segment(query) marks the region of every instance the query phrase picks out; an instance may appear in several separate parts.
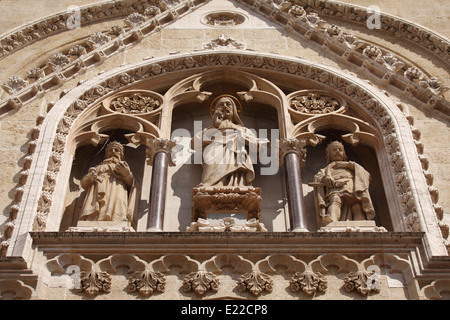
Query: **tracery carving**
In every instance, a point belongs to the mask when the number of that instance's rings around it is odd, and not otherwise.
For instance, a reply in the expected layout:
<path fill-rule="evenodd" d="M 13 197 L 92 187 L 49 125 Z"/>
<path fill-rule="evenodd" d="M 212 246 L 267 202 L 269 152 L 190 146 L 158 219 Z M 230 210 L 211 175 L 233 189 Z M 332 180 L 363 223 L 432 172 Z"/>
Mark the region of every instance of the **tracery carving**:
<path fill-rule="evenodd" d="M 338 110 L 341 106 L 339 102 L 335 98 L 327 96 L 323 96 L 315 93 L 310 93 L 300 96 L 294 96 L 290 102 L 290 107 L 300 112 L 310 114 L 321 114 L 334 112 Z"/>
<path fill-rule="evenodd" d="M 109 108 L 116 112 L 128 114 L 134 114 L 147 113 L 152 111 L 156 109 L 160 106 L 160 102 L 156 99 L 152 98 L 153 97 L 144 96 L 140 93 L 135 93 L 130 96 L 125 96 L 119 97 L 112 101 L 111 102 Z"/>
<path fill-rule="evenodd" d="M 215 255 L 201 262 L 184 254 L 170 254 L 152 258 L 147 262 L 135 254 L 114 254 L 95 263 L 79 254 L 62 254 L 48 260 L 46 267 L 50 275 L 48 279 L 50 285 L 61 286 L 62 282 L 58 278 L 64 275 L 77 280 L 72 271 L 81 270 L 79 287 L 75 285 L 70 289 L 75 293 L 84 293 L 92 297 L 104 293 L 121 292 L 125 289 L 129 292 L 136 292 L 144 297 L 149 297 L 157 292 L 164 298 L 165 286 L 177 286 L 185 292 L 193 292 L 201 297 L 209 292 L 213 297 L 219 290 L 221 283 L 216 274 L 220 274 L 227 281 L 239 276 L 236 282 L 238 291 L 243 293 L 248 292 L 257 297 L 264 293 L 268 295 L 273 292 L 279 295 L 280 290 L 288 290 L 294 293 L 301 291 L 310 296 L 334 294 L 342 287 L 348 292 L 356 292 L 363 296 L 381 292 L 381 267 L 394 273 L 400 274 L 400 279 L 409 279 L 413 277 L 412 262 L 392 254 L 375 254 L 360 262 L 341 254 L 324 254 L 315 257 L 308 263 L 289 254 L 273 254 L 263 257 L 257 255 L 253 262 L 237 254 L 227 253 Z M 421 289 L 422 298 L 437 298 L 445 286 L 444 280 L 436 280 Z M 274 279 L 266 273 L 273 275 L 282 275 L 291 281 L 284 287 L 274 287 Z M 123 287 L 113 287 L 111 274 L 129 279 Z M 178 277 L 165 278 L 164 273 L 184 277 L 181 285 Z M 34 289 L 25 285 L 25 289 L 30 295 Z M 4 282 L 0 282 L 0 294 L 6 286 Z M 231 291 L 235 290 L 224 285 L 220 289 Z M 343 280 L 341 274 L 346 274 Z M 331 285 L 331 281 L 337 285 Z M 119 269 L 123 270 L 118 274 Z"/>

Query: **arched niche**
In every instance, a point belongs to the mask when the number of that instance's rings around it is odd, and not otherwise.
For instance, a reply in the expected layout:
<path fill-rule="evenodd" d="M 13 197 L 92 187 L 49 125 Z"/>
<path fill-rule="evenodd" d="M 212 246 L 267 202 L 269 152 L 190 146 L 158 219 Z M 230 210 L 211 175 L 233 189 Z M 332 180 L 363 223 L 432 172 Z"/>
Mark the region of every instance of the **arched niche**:
<path fill-rule="evenodd" d="M 133 89 L 113 92 L 83 112 L 72 125 L 66 141 L 66 148 L 73 155 L 71 165 L 68 158 L 66 166 L 71 166 L 70 170 L 64 170 L 68 176 L 67 189 L 61 211 L 59 231 L 76 230 L 80 225 L 80 214 L 87 192 L 81 187 L 81 179 L 87 174 L 90 169 L 100 164 L 105 158 L 105 150 L 109 142 L 116 141 L 123 145 L 125 160 L 129 166 L 134 178 L 134 188 L 136 196 L 133 206 L 132 216 L 127 223 L 125 227 L 135 230 L 148 205 L 148 188 L 144 181 L 149 174 L 150 169 L 146 162 L 146 153 L 145 143 L 146 139 L 153 139 L 160 135 L 160 116 L 164 100 L 163 96 L 154 91 Z M 56 216 L 52 220 L 59 220 Z M 55 216 L 58 211 L 54 211 Z"/>
<path fill-rule="evenodd" d="M 259 138 L 266 138 L 270 140 L 272 145 L 261 153 L 255 154 L 256 158 L 252 161 L 256 175 L 253 186 L 262 189 L 261 220 L 269 231 L 286 231 L 290 227 L 285 223 L 288 219 L 288 212 L 286 202 L 286 192 L 282 167 L 279 169 L 276 145 L 280 137 L 285 137 L 287 131 L 284 119 L 287 111 L 283 103 L 284 95 L 280 89 L 269 81 L 249 73 L 223 67 L 213 71 L 209 71 L 197 74 L 182 80 L 170 88 L 165 95 L 170 107 L 165 112 L 172 121 L 166 125 L 171 128 L 170 133 L 172 139 L 183 145 L 180 153 L 175 154 L 176 166 L 169 169 L 167 202 L 165 226 L 171 231 L 183 231 L 190 225 L 192 217 L 192 189 L 200 183 L 202 170 L 201 159 L 195 155 L 191 145 L 191 139 L 197 133 L 211 125 L 211 111 L 212 103 L 220 96 L 226 94 L 233 96 L 241 107 L 240 117 L 246 127 L 254 131 Z M 265 173 L 274 170 L 268 174 Z"/>
<path fill-rule="evenodd" d="M 167 93 L 173 84 L 196 74 L 206 71 L 246 72 L 274 84 L 278 89 L 274 99 L 281 98 L 277 113 L 280 132 L 290 138 L 294 136 L 294 127 L 309 119 L 295 119 L 289 111 L 287 95 L 298 90 L 325 90 L 342 97 L 354 107 L 350 109 L 356 114 L 341 115 L 351 117 L 370 124 L 375 130 L 376 153 L 385 191 L 390 196 L 387 200 L 393 231 L 424 231 L 430 245 L 429 249 L 432 255 L 445 254 L 446 250 L 416 148 L 407 119 L 395 103 L 379 90 L 366 82 L 333 68 L 294 58 L 243 51 L 205 51 L 159 58 L 107 72 L 80 85 L 57 102 L 42 123 L 39 138 L 35 141 L 37 152 L 29 169 L 29 176 L 20 203 L 18 213 L 20 219 L 14 230 L 8 255 L 23 255 L 29 238 L 28 233 L 33 230 L 51 231 L 59 230 L 63 206 L 61 202 L 69 179 L 73 153 L 76 149 L 73 138 L 72 125 L 109 95 L 124 89 L 141 89 L 152 90 L 166 96 L 160 113 L 159 136 L 168 140 L 171 135 L 173 100 L 167 100 Z M 257 99 L 264 96 L 272 99 L 273 95 L 254 93 L 243 95 L 244 99 Z M 157 130 L 133 136 L 136 143 L 145 139 L 147 133 L 155 135 Z M 355 130 L 342 130 L 361 140 L 363 136 Z M 180 95 L 190 95 L 189 89 Z M 117 80 L 128 79 L 122 83 Z"/>

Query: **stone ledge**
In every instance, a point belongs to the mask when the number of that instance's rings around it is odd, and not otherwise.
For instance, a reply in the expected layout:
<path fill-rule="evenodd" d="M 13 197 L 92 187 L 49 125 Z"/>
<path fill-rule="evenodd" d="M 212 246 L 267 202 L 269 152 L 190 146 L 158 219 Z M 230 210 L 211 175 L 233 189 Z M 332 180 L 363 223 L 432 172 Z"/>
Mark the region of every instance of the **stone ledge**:
<path fill-rule="evenodd" d="M 30 232 L 34 246 L 41 250 L 49 252 L 63 252 L 68 251 L 82 253 L 138 253 L 143 254 L 150 253 L 167 254 L 172 253 L 195 254 L 199 253 L 206 254 L 234 253 L 238 254 L 251 253 L 271 254 L 280 253 L 296 254 L 335 253 L 377 253 L 384 252 L 389 253 L 408 252 L 423 247 L 423 232 L 336 232 L 329 233 L 323 232 L 266 232 L 262 233 L 236 232 L 225 232 L 221 233 L 213 232 L 134 232 Z"/>

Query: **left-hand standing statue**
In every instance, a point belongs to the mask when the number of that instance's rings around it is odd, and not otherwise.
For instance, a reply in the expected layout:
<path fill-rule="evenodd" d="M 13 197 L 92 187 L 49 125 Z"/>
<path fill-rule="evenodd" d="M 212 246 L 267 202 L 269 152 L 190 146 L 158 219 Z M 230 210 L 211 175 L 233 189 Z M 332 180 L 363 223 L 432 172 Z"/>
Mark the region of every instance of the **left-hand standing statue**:
<path fill-rule="evenodd" d="M 88 173 L 81 179 L 81 185 L 86 191 L 86 195 L 79 220 L 92 221 L 132 221 L 136 194 L 135 189 L 135 180 L 127 162 L 124 159 L 124 148 L 118 141 L 113 141 L 108 144 L 105 151 L 105 159 L 98 165 L 89 169 Z"/>

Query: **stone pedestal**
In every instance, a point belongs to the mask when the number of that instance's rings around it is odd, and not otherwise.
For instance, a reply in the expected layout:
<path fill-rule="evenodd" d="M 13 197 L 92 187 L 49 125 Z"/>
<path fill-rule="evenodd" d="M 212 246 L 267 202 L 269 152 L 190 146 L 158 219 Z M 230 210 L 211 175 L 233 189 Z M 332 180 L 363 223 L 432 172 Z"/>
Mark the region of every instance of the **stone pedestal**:
<path fill-rule="evenodd" d="M 340 221 L 336 222 L 332 222 L 323 227 L 322 227 L 317 231 L 321 232 L 387 232 L 387 230 L 383 227 L 376 226 L 375 221 Z"/>
<path fill-rule="evenodd" d="M 232 231 L 230 232 L 245 231 L 267 231 L 262 223 L 260 223 L 260 216 L 261 192 L 260 188 L 248 187 L 194 187 L 193 192 L 192 222 L 187 231 L 213 232 Z"/>
<path fill-rule="evenodd" d="M 124 221 L 79 221 L 76 227 L 70 227 L 67 231 L 78 232 L 132 232 L 136 230 L 131 226 L 130 222 Z"/>

